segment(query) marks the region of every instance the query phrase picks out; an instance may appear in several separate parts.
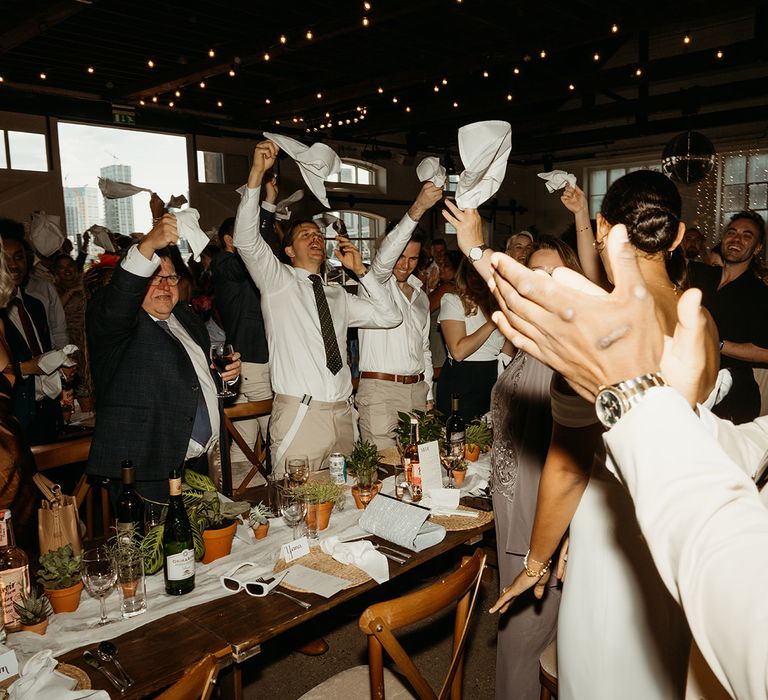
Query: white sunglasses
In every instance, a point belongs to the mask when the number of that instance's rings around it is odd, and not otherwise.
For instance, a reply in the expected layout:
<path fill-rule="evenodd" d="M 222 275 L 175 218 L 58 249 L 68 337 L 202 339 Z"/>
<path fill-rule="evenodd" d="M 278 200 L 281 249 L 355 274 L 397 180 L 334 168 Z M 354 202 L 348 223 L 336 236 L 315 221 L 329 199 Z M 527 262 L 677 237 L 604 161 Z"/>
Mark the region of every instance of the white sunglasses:
<path fill-rule="evenodd" d="M 233 592 L 237 592 L 244 590 L 249 595 L 256 597 L 264 597 L 274 588 L 281 583 L 283 579 L 287 574 L 287 570 L 277 575 L 271 580 L 267 582 L 263 582 L 254 580 L 250 581 L 244 581 L 236 577 L 237 572 L 248 567 L 255 567 L 258 565 L 252 562 L 244 562 L 237 565 L 230 571 L 220 577 L 220 583 L 226 589 Z M 271 574 L 266 575 L 268 578 Z"/>

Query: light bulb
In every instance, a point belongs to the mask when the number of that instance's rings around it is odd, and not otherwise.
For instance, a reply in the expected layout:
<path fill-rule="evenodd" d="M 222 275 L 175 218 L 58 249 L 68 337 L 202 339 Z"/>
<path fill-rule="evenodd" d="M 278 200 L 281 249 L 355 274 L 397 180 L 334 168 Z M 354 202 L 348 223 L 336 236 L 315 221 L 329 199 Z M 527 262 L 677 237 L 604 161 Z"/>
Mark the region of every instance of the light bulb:
<path fill-rule="evenodd" d="M 365 2 L 364 1 L 363 6 L 366 11 L 370 11 L 372 6 L 370 2 Z"/>
<path fill-rule="evenodd" d="M 322 99 L 322 93 L 320 92 L 319 91 L 316 95 L 317 99 Z"/>
<path fill-rule="evenodd" d="M 42 80 L 46 80 L 47 78 L 47 77 L 46 73 L 42 72 L 39 75 L 40 79 Z"/>
<path fill-rule="evenodd" d="M 643 72 L 641 68 L 637 68 L 635 71 L 635 75 L 636 77 L 640 77 L 641 76 Z"/>
<path fill-rule="evenodd" d="M 326 112 L 325 115 L 326 118 L 330 118 L 330 116 L 331 116 L 329 112 Z"/>
<path fill-rule="evenodd" d="M 596 53 L 593 54 L 593 60 L 597 62 L 598 61 L 600 60 L 600 54 L 596 52 Z"/>
<path fill-rule="evenodd" d="M 207 84 L 203 81 L 202 80 L 199 84 L 199 86 L 201 89 L 205 89 L 206 85 Z"/>
<path fill-rule="evenodd" d="M 453 103 L 453 107 L 456 108 L 458 108 L 458 102 L 454 101 Z"/>
<path fill-rule="evenodd" d="M 489 76 L 489 72 L 487 71 L 483 71 L 483 76 L 484 78 L 488 78 Z"/>
<path fill-rule="evenodd" d="M 541 59 L 545 59 L 547 55 L 547 53 L 545 50 L 541 50 L 539 55 Z"/>
<path fill-rule="evenodd" d="M 221 108 L 222 106 L 223 108 L 223 102 L 219 100 L 218 102 L 217 100 L 217 107 Z"/>
<path fill-rule="evenodd" d="M 512 94 L 507 94 L 506 98 L 508 102 L 509 101 L 512 101 L 513 97 Z"/>
<path fill-rule="evenodd" d="M 236 73 L 234 69 L 230 68 L 228 72 L 229 76 L 231 77 L 235 77 Z"/>
<path fill-rule="evenodd" d="M 174 103 L 175 102 L 171 101 L 167 104 L 169 104 L 169 107 L 173 108 L 174 107 Z"/>
<path fill-rule="evenodd" d="M 718 50 L 715 54 L 717 59 L 721 59 L 724 57 L 724 53 L 722 50 Z"/>
<path fill-rule="evenodd" d="M 433 88 L 434 92 L 437 93 L 438 93 L 440 89 L 439 86 L 435 85 Z"/>
<path fill-rule="evenodd" d="M 448 83 L 447 79 L 443 78 L 442 81 L 441 81 L 444 86 L 448 84 Z"/>
<path fill-rule="evenodd" d="M 152 102 L 155 103 L 157 103 L 158 99 L 157 96 L 153 96 L 152 98 Z"/>
<path fill-rule="evenodd" d="M 90 65 L 87 69 L 87 71 L 89 74 L 93 74 L 94 72 L 94 68 L 91 66 Z"/>
<path fill-rule="evenodd" d="M 398 102 L 398 98 L 397 97 L 393 97 L 392 100 L 393 103 L 397 103 Z"/>
<path fill-rule="evenodd" d="M 615 23 L 613 23 L 611 27 L 611 32 L 613 33 L 617 33 L 619 30 L 619 28 L 617 24 Z"/>
<path fill-rule="evenodd" d="M 518 67 L 514 67 L 513 69 L 513 73 L 516 75 L 518 75 L 520 74 L 520 70 Z"/>
<path fill-rule="evenodd" d="M 275 120 L 275 124 L 278 125 L 280 125 L 280 120 Z"/>
<path fill-rule="evenodd" d="M 310 29 L 306 32 L 306 36 L 307 40 L 312 40 L 313 38 L 313 33 Z"/>
<path fill-rule="evenodd" d="M 269 53 L 267 52 L 265 52 L 263 56 L 264 61 L 269 61 L 270 59 L 271 58 Z"/>
<path fill-rule="evenodd" d="M 379 94 L 383 94 L 384 91 L 382 87 L 378 87 L 377 91 Z"/>
<path fill-rule="evenodd" d="M 572 83 L 571 82 L 568 86 L 568 89 L 572 91 L 575 90 L 575 85 Z"/>
<path fill-rule="evenodd" d="M 209 49 L 208 54 L 208 56 L 212 58 L 215 57 L 215 50 L 213 49 Z"/>
<path fill-rule="evenodd" d="M 271 100 L 268 98 L 265 99 L 265 104 L 269 105 L 270 103 L 271 105 Z"/>
<path fill-rule="evenodd" d="M 142 106 L 146 105 L 145 104 L 145 102 L 142 98 L 140 101 L 139 99 L 139 104 Z M 1 83 L 1 79 L 0 81 Z"/>
<path fill-rule="evenodd" d="M 369 26 L 369 20 L 367 16 L 364 16 L 362 19 L 362 25 L 365 27 Z"/>
<path fill-rule="evenodd" d="M 685 34 L 683 38 L 683 42 L 685 45 L 689 45 L 691 42 L 691 38 L 689 34 Z"/>
<path fill-rule="evenodd" d="M 411 112 L 411 107 L 409 106 L 408 105 L 405 109 L 406 112 Z"/>
<path fill-rule="evenodd" d="M 153 68 L 155 67 L 155 64 L 153 60 L 151 59 L 149 59 L 147 63 L 148 67 Z"/>
<path fill-rule="evenodd" d="M 281 35 L 279 40 L 281 44 L 286 44 L 287 40 L 287 39 L 285 35 Z"/>
<path fill-rule="evenodd" d="M 177 98 L 181 96 L 181 92 L 178 90 L 176 90 L 175 93 L 175 95 Z"/>

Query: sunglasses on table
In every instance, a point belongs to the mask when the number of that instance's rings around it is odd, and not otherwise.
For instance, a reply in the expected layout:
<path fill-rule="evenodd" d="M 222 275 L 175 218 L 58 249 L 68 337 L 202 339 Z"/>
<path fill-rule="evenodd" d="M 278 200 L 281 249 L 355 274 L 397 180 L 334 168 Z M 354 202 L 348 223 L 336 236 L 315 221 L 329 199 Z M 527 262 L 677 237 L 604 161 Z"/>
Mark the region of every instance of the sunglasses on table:
<path fill-rule="evenodd" d="M 244 562 L 239 564 L 226 574 L 220 576 L 220 583 L 226 589 L 233 592 L 237 592 L 244 590 L 249 595 L 256 597 L 264 597 L 274 588 L 281 583 L 287 572 L 277 575 L 270 582 L 250 581 L 243 581 L 235 577 L 237 573 L 259 565 L 251 562 Z M 267 578 L 273 576 L 270 572 L 263 575 Z"/>

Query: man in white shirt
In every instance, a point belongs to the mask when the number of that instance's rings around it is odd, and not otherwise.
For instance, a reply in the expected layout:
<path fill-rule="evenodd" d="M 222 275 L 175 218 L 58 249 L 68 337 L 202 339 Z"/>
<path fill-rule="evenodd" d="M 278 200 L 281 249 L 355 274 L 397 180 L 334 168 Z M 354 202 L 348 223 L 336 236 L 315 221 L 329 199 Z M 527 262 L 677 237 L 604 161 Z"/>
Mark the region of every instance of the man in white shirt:
<path fill-rule="evenodd" d="M 260 292 L 269 349 L 271 382 L 275 393 L 270 429 L 273 473 L 283 474 L 285 458 L 307 456 L 312 469 L 320 469 L 329 454 L 336 451 L 349 455 L 354 442 L 354 417 L 350 399 L 352 393 L 351 374 L 347 363 L 346 340 L 348 327 L 392 328 L 403 320 L 389 292 L 371 273 L 367 274 L 359 252 L 347 239 L 339 236 L 336 254 L 344 267 L 354 272 L 367 292 L 367 298 L 351 296 L 338 284 L 324 284 L 320 275 L 326 262 L 325 239 L 314 222 L 294 222 L 282 243 L 292 265 L 281 264 L 261 235 L 259 229 L 259 195 L 264 173 L 273 165 L 279 149 L 272 141 L 263 141 L 256 146 L 253 163 L 237 214 L 234 235 L 234 244 Z M 401 225 L 413 229 L 416 224 L 405 217 Z"/>
<path fill-rule="evenodd" d="M 432 388 L 433 369 L 429 338 L 430 328 L 429 301 L 420 281 L 413 273 L 419 261 L 422 241 L 409 231 L 410 226 L 401 225 L 394 228 L 382 242 L 369 270 L 381 284 L 387 285 L 403 317 L 403 323 L 393 329 L 361 329 L 358 334 L 360 345 L 360 380 L 356 397 L 361 438 L 374 443 L 380 450 L 395 445 L 394 432 L 398 423 L 398 413 L 424 409 L 433 405 Z M 416 223 L 442 197 L 442 189 L 427 181 L 407 214 L 408 219 Z"/>
<path fill-rule="evenodd" d="M 768 514 L 749 475 L 766 445 L 763 425 L 729 427 L 727 421 L 716 421 L 714 435 L 707 413 L 702 421 L 691 408 L 701 386 L 705 366 L 703 346 L 706 321 L 700 307 L 701 293 L 693 288 L 684 294 L 678 305 L 678 324 L 673 339 L 664 338 L 623 226 L 618 226 L 609 235 L 608 246 L 616 287 L 608 296 L 571 271 L 555 272 L 552 280 L 538 276 L 509 259 L 496 255 L 491 260 L 497 271 L 491 283 L 503 311 L 494 315 L 501 329 L 515 345 L 557 369 L 584 398 L 593 398 L 602 421 L 610 428 L 604 438 L 613 467 L 633 498 L 637 518 L 662 580 L 683 609 L 699 649 L 728 693 L 737 698 L 765 698 L 768 694 L 768 636 L 765 629 L 768 605 L 761 583 L 768 579 Z M 672 387 L 644 385 L 643 379 L 651 374 Z M 751 444 L 734 447 L 734 435 L 745 435 Z M 723 436 L 731 446 L 724 452 Z M 743 461 L 738 466 L 730 455 Z"/>

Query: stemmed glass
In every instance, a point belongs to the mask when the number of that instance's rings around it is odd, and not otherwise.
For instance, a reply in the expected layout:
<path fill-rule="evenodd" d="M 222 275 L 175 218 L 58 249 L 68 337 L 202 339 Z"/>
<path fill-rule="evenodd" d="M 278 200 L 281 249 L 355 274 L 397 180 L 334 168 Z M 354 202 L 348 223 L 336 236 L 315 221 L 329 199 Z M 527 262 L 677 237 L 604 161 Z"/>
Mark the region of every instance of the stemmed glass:
<path fill-rule="evenodd" d="M 117 578 L 117 569 L 113 558 L 104 547 L 89 550 L 84 553 L 82 559 L 82 577 L 84 585 L 90 594 L 100 599 L 101 617 L 96 626 L 101 626 L 111 622 L 107 616 L 105 598 L 114 586 Z"/>
<path fill-rule="evenodd" d="M 290 486 L 300 486 L 307 482 L 309 475 L 309 461 L 307 456 L 296 456 L 294 457 L 288 457 L 286 461 L 286 468 Z"/>
<path fill-rule="evenodd" d="M 293 492 L 291 489 L 282 489 L 280 496 L 280 511 L 285 523 L 293 529 L 293 539 L 296 540 L 299 536 L 299 527 L 304 521 L 307 511 L 307 501 L 302 497 Z"/>
<path fill-rule="evenodd" d="M 226 366 L 232 363 L 234 351 L 231 344 L 223 342 L 213 342 L 210 347 L 210 359 L 216 368 L 222 383 L 222 390 L 216 396 L 220 398 L 229 398 L 237 395 L 229 390 L 229 384 L 221 378 L 222 373 L 226 370 Z"/>

